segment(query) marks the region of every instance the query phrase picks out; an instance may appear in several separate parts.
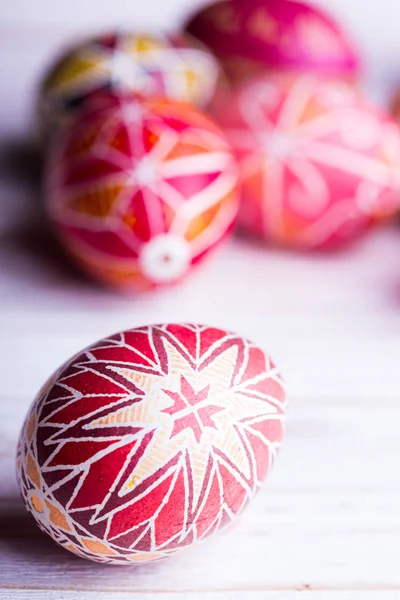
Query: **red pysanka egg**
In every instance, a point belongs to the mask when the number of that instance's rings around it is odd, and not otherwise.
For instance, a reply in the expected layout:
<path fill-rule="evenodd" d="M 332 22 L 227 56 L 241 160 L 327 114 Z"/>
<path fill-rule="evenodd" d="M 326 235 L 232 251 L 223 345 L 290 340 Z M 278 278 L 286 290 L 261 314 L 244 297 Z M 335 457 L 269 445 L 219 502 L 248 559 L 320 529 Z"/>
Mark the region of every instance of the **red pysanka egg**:
<path fill-rule="evenodd" d="M 169 324 L 145 327 L 116 334 L 80 352 L 56 372 L 39 393 L 29 412 L 21 433 L 17 459 L 17 472 L 23 500 L 42 530 L 65 548 L 85 558 L 107 563 L 124 564 L 152 561 L 170 556 L 228 526 L 249 503 L 267 475 L 282 441 L 285 409 L 285 392 L 281 377 L 268 356 L 256 345 L 237 335 L 206 326 Z"/>
<path fill-rule="evenodd" d="M 225 67 L 226 71 L 234 81 L 268 70 L 294 69 L 299 70 L 317 70 L 354 79 L 360 67 L 360 60 L 354 47 L 341 28 L 331 16 L 321 9 L 306 3 L 290 0 L 226 0 L 212 4 L 202 10 L 190 20 L 186 26 L 188 32 L 209 46 Z"/>
<path fill-rule="evenodd" d="M 166 100 L 149 100 L 105 95 L 97 97 L 71 129 L 56 138 L 50 151 L 47 169 L 47 205 L 50 216 L 61 239 L 71 254 L 93 275 L 108 284 L 139 291 L 178 281 L 214 247 L 222 241 L 234 223 L 238 207 L 237 183 L 238 169 L 230 148 L 221 130 L 198 110 L 188 105 Z"/>
<path fill-rule="evenodd" d="M 307 248 L 336 246 L 352 240 L 366 230 L 376 220 L 386 218 L 395 212 L 399 203 L 400 163 L 400 133 L 395 123 L 384 113 L 377 110 L 367 103 L 353 87 L 339 80 L 330 80 L 310 75 L 292 77 L 271 77 L 262 79 L 237 89 L 229 104 L 222 97 L 214 109 L 215 116 L 224 129 L 236 152 L 241 172 L 242 198 L 239 220 L 241 227 L 247 231 L 283 245 Z"/>
<path fill-rule="evenodd" d="M 206 106 L 214 94 L 219 73 L 219 66 L 214 57 L 204 48 L 186 36 L 180 35 L 149 35 L 115 31 L 84 40 L 71 48 L 51 67 L 40 90 L 39 107 L 39 117 L 42 131 L 52 136 L 59 125 L 68 125 L 87 100 L 95 94 L 105 91 L 119 93 L 133 92 L 153 97 L 161 97 L 190 102 L 200 106 Z"/>

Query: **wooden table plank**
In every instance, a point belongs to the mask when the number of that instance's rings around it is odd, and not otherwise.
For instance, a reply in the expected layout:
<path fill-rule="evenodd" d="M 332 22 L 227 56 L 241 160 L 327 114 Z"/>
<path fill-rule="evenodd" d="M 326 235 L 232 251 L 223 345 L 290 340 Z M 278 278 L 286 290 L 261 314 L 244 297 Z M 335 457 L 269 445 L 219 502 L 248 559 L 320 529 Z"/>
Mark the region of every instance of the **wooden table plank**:
<path fill-rule="evenodd" d="M 218 592 L 166 592 L 114 592 L 111 600 L 135 600 L 140 597 L 146 600 L 180 600 L 234 600 L 398 600 L 399 596 L 397 591 L 383 590 L 348 590 L 340 589 L 328 591 L 314 590 L 291 590 L 269 591 L 265 590 L 255 591 L 245 591 L 229 590 Z M 0 600 L 23 600 L 27 598 L 31 600 L 110 600 L 110 592 L 66 591 L 59 591 L 24 589 L 9 590 L 0 588 Z"/>

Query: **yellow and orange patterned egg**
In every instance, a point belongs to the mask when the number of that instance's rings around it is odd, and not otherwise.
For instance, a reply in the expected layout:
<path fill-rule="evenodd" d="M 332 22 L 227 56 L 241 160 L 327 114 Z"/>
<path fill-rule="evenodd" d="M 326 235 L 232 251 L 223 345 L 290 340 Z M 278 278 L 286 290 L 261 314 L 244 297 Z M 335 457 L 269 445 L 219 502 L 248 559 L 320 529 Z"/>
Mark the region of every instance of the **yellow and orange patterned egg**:
<path fill-rule="evenodd" d="M 20 436 L 17 460 L 17 474 L 24 502 L 42 530 L 63 547 L 82 557 L 99 562 L 126 565 L 154 561 L 171 556 L 228 527 L 247 506 L 259 489 L 272 466 L 283 439 L 286 402 L 286 395 L 281 376 L 268 355 L 259 347 L 241 336 L 212 327 L 186 324 L 164 324 L 125 331 L 109 337 L 83 350 L 59 369 L 39 393 L 28 414 Z"/>
<path fill-rule="evenodd" d="M 142 291 L 179 281 L 215 247 L 223 240 L 234 224 L 238 209 L 238 167 L 224 134 L 212 121 L 190 105 L 168 100 L 152 100 L 129 96 L 98 95 L 70 130 L 56 137 L 50 150 L 46 173 L 46 202 L 49 215 L 60 238 L 68 250 L 85 269 L 105 283 L 132 291 Z"/>
<path fill-rule="evenodd" d="M 153 97 L 157 96 L 184 101 L 191 102 L 200 107 L 206 106 L 214 94 L 219 74 L 219 68 L 216 59 L 195 40 L 183 35 L 144 35 L 125 32 L 114 32 L 83 41 L 66 52 L 52 67 L 46 77 L 41 89 L 39 103 L 39 115 L 40 127 L 44 135 L 52 135 L 55 127 L 65 124 L 69 124 L 71 117 L 75 115 L 87 98 L 98 92 L 133 92 Z"/>
<path fill-rule="evenodd" d="M 242 199 L 239 220 L 241 227 L 252 234 L 282 245 L 312 248 L 339 246 L 356 238 L 367 230 L 374 222 L 387 218 L 396 212 L 399 203 L 400 177 L 400 131 L 388 115 L 372 106 L 351 86 L 342 81 L 305 74 L 297 76 L 270 76 L 239 87 L 229 101 L 221 97 L 214 107 L 214 114 L 234 147 L 241 171 Z"/>
<path fill-rule="evenodd" d="M 209 5 L 202 9 L 190 19 L 186 26 L 188 32 L 210 48 L 221 62 L 232 82 L 237 82 L 267 71 L 298 70 L 318 71 L 353 80 L 357 77 L 360 69 L 360 58 L 354 45 L 342 28 L 330 14 L 318 7 L 299 0 L 222 0 Z"/>

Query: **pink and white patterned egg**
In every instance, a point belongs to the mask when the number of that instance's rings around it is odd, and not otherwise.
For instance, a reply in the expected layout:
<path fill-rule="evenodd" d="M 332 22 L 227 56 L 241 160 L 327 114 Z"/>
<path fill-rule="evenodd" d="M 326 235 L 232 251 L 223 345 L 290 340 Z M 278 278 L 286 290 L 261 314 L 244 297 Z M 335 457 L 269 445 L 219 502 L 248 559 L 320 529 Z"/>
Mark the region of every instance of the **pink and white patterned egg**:
<path fill-rule="evenodd" d="M 296 76 L 269 76 L 238 88 L 227 104 L 226 98 L 221 97 L 214 108 L 214 115 L 223 128 L 236 152 L 241 172 L 242 201 L 239 216 L 239 225 L 248 232 L 281 245 L 309 248 L 340 246 L 358 237 L 377 221 L 391 216 L 398 209 L 400 177 L 400 131 L 388 115 L 372 106 L 351 86 L 343 81 L 328 79 L 309 74 Z"/>
<path fill-rule="evenodd" d="M 198 12 L 186 25 L 186 30 L 212 50 L 222 63 L 231 80 L 235 82 L 270 70 L 309 70 L 322 72 L 354 80 L 360 69 L 360 58 L 353 43 L 343 29 L 329 13 L 319 7 L 297 0 L 223 0 L 210 5 Z"/>
<path fill-rule="evenodd" d="M 25 505 L 43 531 L 64 548 L 82 557 L 99 562 L 125 565 L 153 561 L 171 556 L 229 526 L 246 507 L 259 489 L 273 463 L 283 437 L 286 396 L 281 376 L 267 354 L 255 344 L 238 335 L 215 328 L 197 325 L 164 324 L 125 331 L 102 340 L 77 354 L 54 374 L 39 393 L 28 414 L 20 436 L 17 459 L 17 475 Z"/>
<path fill-rule="evenodd" d="M 88 272 L 106 284 L 128 290 L 143 291 L 178 282 L 184 277 L 226 238 L 234 223 L 238 211 L 237 165 L 224 135 L 217 125 L 192 106 L 168 100 L 154 100 L 104 94 L 95 96 L 72 128 L 56 137 L 49 153 L 46 178 L 47 208 L 56 231 L 67 250 Z"/>

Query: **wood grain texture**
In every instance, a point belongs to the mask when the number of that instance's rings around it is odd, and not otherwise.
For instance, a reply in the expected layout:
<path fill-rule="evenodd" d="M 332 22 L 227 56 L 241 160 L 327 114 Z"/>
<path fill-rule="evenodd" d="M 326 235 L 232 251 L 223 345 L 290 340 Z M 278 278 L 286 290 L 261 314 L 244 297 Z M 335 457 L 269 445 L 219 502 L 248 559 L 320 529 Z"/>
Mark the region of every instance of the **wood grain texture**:
<path fill-rule="evenodd" d="M 378 590 L 374 591 L 335 590 L 327 591 L 302 589 L 295 591 L 291 590 L 271 591 L 246 591 L 246 597 L 241 591 L 230 590 L 219 592 L 187 592 L 183 594 L 178 592 L 144 592 L 127 592 L 115 592 L 112 597 L 116 600 L 135 600 L 140 597 L 146 600 L 180 600 L 184 599 L 191 600 L 240 600 L 244 597 L 248 600 L 399 600 L 398 592 Z M 109 592 L 92 592 L 82 591 L 78 592 L 64 591 L 50 591 L 27 589 L 20 589 L 12 590 L 0 589 L 0 599 L 6 600 L 106 600 L 110 598 Z"/>
<path fill-rule="evenodd" d="M 240 239 L 231 242 L 194 277 L 178 288 L 156 295 L 133 298 L 120 296 L 88 282 L 70 266 L 44 227 L 38 195 L 38 162 L 24 132 L 32 102 L 26 82 L 33 85 L 48 48 L 58 36 L 32 33 L 30 46 L 25 31 L 0 37 L 0 53 L 20 57 L 17 77 L 11 78 L 17 63 L 6 67 L 10 85 L 0 102 L 3 118 L 0 129 L 8 134 L 0 149 L 0 599 L 125 600 L 129 598 L 187 600 L 398 600 L 400 596 L 400 433 L 400 230 L 396 227 L 376 232 L 352 249 L 337 255 L 300 255 L 263 248 Z M 272 475 L 250 509 L 232 531 L 167 562 L 151 566 L 123 568 L 91 564 L 65 552 L 41 534 L 22 506 L 14 474 L 15 446 L 23 418 L 38 389 L 56 367 L 79 349 L 114 331 L 143 324 L 175 320 L 203 322 L 235 330 L 265 347 L 277 361 L 288 383 L 290 402 L 286 442 Z"/>

